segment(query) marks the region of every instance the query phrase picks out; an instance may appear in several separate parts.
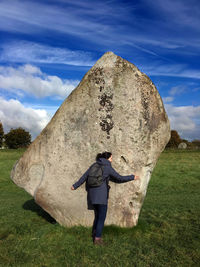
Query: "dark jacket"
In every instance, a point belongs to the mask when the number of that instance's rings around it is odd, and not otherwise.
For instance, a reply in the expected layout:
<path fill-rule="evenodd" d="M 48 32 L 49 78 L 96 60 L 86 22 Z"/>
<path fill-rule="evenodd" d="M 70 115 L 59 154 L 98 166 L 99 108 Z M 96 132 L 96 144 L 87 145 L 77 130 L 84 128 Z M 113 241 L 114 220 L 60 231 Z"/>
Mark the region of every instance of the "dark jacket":
<path fill-rule="evenodd" d="M 115 171 L 111 165 L 110 161 L 104 158 L 100 158 L 97 162 L 103 166 L 103 176 L 104 180 L 102 184 L 98 187 L 93 188 L 89 188 L 87 185 L 87 179 L 89 171 L 92 165 L 90 167 L 77 182 L 73 185 L 74 189 L 76 189 L 85 182 L 86 182 L 86 189 L 88 194 L 87 195 L 88 209 L 93 209 L 92 205 L 95 204 L 107 204 L 108 200 L 109 190 L 109 186 L 108 184 L 109 180 L 119 183 L 127 182 L 133 180 L 134 180 L 134 175 L 122 176 Z"/>

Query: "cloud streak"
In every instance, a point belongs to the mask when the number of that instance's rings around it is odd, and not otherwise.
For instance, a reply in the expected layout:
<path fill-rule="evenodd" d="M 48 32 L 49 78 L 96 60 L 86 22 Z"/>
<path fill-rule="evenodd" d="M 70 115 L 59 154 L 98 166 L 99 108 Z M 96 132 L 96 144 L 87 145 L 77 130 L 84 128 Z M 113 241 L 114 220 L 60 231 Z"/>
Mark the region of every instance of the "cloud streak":
<path fill-rule="evenodd" d="M 15 5 L 12 5 L 12 1 L 7 0 L 5 1 L 1 1 L 0 7 L 0 11 L 1 15 L 0 22 L 5 22 L 0 24 L 0 28 L 3 30 L 18 32 L 29 33 L 30 29 L 32 33 L 37 32 L 35 33 L 41 32 L 45 30 L 50 30 L 57 31 L 61 33 L 82 36 L 89 36 L 91 32 L 95 32 L 98 34 L 102 34 L 108 26 L 104 25 L 104 28 L 102 28 L 102 23 L 99 23 L 95 17 L 91 19 L 91 15 L 95 16 L 98 9 L 96 8 L 89 8 L 82 9 L 80 6 L 75 8 L 70 4 L 66 6 L 62 7 L 56 6 L 52 4 L 45 4 L 40 2 L 20 1 L 15 1 Z M 105 13 L 107 9 L 104 6 Z M 101 7 L 101 12 L 103 11 Z"/>
<path fill-rule="evenodd" d="M 176 77 L 187 78 L 196 79 L 200 79 L 200 69 L 192 69 L 186 64 L 176 64 L 178 63 L 172 64 L 162 64 L 154 63 L 150 65 L 144 64 L 143 69 L 142 71 L 146 73 L 151 76 L 157 76 Z"/>
<path fill-rule="evenodd" d="M 193 1 L 189 2 L 186 0 L 175 0 L 177 1 L 172 0 L 168 0 L 164 1 L 160 0 L 157 0 L 153 2 L 151 0 L 151 5 L 155 7 L 154 8 L 160 12 L 167 18 L 175 24 L 175 25 L 180 24 L 180 26 L 184 28 L 188 28 L 196 30 L 199 32 L 200 31 L 199 27 L 200 21 L 200 11 L 198 7 L 199 1 L 197 0 L 191 0 Z"/>
<path fill-rule="evenodd" d="M 24 41 L 20 41 L 18 42 L 14 42 L 3 44 L 1 46 L 0 60 L 3 62 L 7 62 L 30 63 L 35 63 L 58 64 L 65 64 L 77 66 L 91 66 L 94 64 L 94 60 L 92 58 L 92 54 L 88 52 L 78 51 L 74 51 L 72 50 L 48 46 L 49 45 L 43 45 L 36 43 Z"/>
<path fill-rule="evenodd" d="M 0 29 L 4 31 L 37 35 L 49 32 L 73 36 L 95 43 L 104 48 L 109 45 L 114 44 L 120 47 L 123 42 L 130 42 L 137 48 L 144 52 L 150 52 L 155 55 L 159 54 L 151 49 L 159 47 L 171 50 L 188 46 L 198 48 L 199 38 L 195 35 L 189 38 L 182 38 L 188 34 L 190 35 L 190 31 L 197 30 L 200 22 L 198 8 L 192 17 L 191 12 L 194 11 L 188 1 L 176 1 L 166 0 L 164 4 L 162 0 L 155 0 L 153 3 L 148 0 L 144 0 L 136 4 L 130 3 L 124 3 L 121 1 L 95 1 L 95 6 L 93 2 L 89 0 L 83 1 L 58 1 L 56 6 L 54 0 L 46 3 L 39 1 L 15 1 L 15 5 L 11 0 L 2 0 L 0 4 Z M 155 16 L 156 20 L 146 17 L 145 19 L 138 14 L 145 13 L 147 8 Z M 181 30 L 183 34 L 177 35 L 177 30 Z M 187 25 L 188 31 L 184 30 Z M 174 34 L 169 35 L 169 31 Z M 174 6 L 178 6 L 177 10 Z"/>

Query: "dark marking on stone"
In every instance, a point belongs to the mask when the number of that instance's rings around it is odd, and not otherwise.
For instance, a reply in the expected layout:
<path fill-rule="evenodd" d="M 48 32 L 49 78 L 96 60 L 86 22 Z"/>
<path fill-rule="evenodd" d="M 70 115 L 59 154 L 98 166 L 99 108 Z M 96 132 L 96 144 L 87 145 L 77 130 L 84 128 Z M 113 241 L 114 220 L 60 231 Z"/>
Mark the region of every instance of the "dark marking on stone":
<path fill-rule="evenodd" d="M 110 136 L 110 130 L 114 127 L 114 123 L 112 117 L 112 111 L 114 107 L 113 103 L 112 102 L 113 98 L 113 94 L 109 91 L 111 90 L 105 86 L 104 74 L 104 70 L 105 69 L 97 67 L 99 68 L 94 69 L 92 73 L 89 78 L 91 81 L 99 91 L 100 94 L 98 96 L 100 106 L 98 109 L 98 110 L 100 113 L 100 120 L 99 124 L 101 128 L 101 130 L 106 132 L 107 133 L 107 137 L 109 140 Z"/>
<path fill-rule="evenodd" d="M 107 135 L 110 136 L 110 130 L 114 127 L 114 123 L 112 119 L 112 116 L 109 114 L 107 114 L 107 116 L 103 118 L 101 118 L 100 125 L 102 130 L 107 132 Z"/>
<path fill-rule="evenodd" d="M 147 125 L 149 125 L 150 117 L 149 102 L 150 101 L 144 92 L 142 90 L 141 94 L 141 98 L 143 109 L 143 117 L 146 122 Z"/>
<path fill-rule="evenodd" d="M 104 95 L 103 93 L 100 97 L 100 101 L 99 102 L 101 106 L 106 108 L 106 112 L 112 111 L 114 107 L 114 106 L 111 100 L 113 99 L 113 94 L 109 95 L 108 95 L 104 93 Z"/>
<path fill-rule="evenodd" d="M 112 117 L 111 111 L 113 110 L 114 106 L 112 102 L 113 96 L 113 94 L 108 94 L 108 92 L 106 92 L 105 81 L 103 76 L 104 74 L 104 69 L 102 68 L 96 68 L 93 72 L 93 73 L 91 77 L 94 83 L 97 87 L 99 89 L 100 95 L 98 95 L 99 102 L 100 106 L 98 110 L 98 111 L 103 113 L 102 114 L 100 117 L 100 121 L 99 124 L 103 132 L 104 130 L 107 134 L 107 137 L 109 140 L 110 136 L 110 130 L 113 128 L 114 124 Z"/>
<path fill-rule="evenodd" d="M 142 127 L 142 120 L 140 118 L 139 122 L 140 124 L 139 129 L 143 128 Z"/>
<path fill-rule="evenodd" d="M 121 158 L 124 162 L 128 162 L 127 161 L 124 156 L 121 156 Z"/>

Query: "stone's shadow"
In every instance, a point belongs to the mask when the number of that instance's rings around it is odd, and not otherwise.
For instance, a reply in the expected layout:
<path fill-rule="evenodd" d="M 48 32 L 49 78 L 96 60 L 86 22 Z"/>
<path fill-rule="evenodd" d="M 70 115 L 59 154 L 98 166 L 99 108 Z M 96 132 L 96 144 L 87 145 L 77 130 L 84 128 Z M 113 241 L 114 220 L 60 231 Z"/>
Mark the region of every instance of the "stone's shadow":
<path fill-rule="evenodd" d="M 141 219 L 140 219 L 137 225 L 132 227 L 121 227 L 113 224 L 104 226 L 103 233 L 107 235 L 113 235 L 111 236 L 118 235 L 129 234 L 131 236 L 138 232 L 146 233 L 147 232 L 151 232 L 152 230 L 152 225 L 146 221 Z"/>
<path fill-rule="evenodd" d="M 35 203 L 34 199 L 33 199 L 26 201 L 23 205 L 22 207 L 26 210 L 31 210 L 32 212 L 36 212 L 38 215 L 39 216 L 43 217 L 46 221 L 52 224 L 53 224 L 57 223 L 55 219 L 52 217 L 38 205 Z"/>

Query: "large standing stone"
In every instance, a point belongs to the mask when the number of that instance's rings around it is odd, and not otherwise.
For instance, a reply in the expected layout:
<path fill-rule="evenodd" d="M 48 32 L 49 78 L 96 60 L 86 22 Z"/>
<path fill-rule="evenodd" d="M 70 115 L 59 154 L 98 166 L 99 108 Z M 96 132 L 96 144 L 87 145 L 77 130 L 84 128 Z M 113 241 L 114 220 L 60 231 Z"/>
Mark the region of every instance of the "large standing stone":
<path fill-rule="evenodd" d="M 137 224 L 139 214 L 153 169 L 160 154 L 170 139 L 170 125 L 160 96 L 155 86 L 149 78 L 138 70 L 134 65 L 109 51 L 101 57 L 97 62 L 86 74 L 78 86 L 63 103 L 47 126 L 30 146 L 14 167 L 11 175 L 14 182 L 32 195 L 37 203 L 61 224 L 67 226 L 80 224 L 85 225 L 92 225 L 93 219 L 93 212 L 87 210 L 85 186 L 83 185 L 75 191 L 70 190 L 71 185 L 80 178 L 80 177 L 94 161 L 97 153 L 107 150 L 113 152 L 113 166 L 120 174 L 125 175 L 138 173 L 141 180 L 120 184 L 111 183 L 108 215 L 105 224 L 114 224 L 122 226 L 133 226 Z"/>

